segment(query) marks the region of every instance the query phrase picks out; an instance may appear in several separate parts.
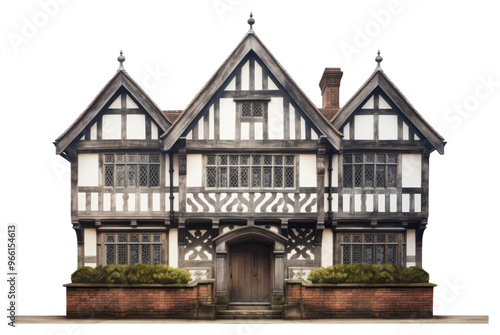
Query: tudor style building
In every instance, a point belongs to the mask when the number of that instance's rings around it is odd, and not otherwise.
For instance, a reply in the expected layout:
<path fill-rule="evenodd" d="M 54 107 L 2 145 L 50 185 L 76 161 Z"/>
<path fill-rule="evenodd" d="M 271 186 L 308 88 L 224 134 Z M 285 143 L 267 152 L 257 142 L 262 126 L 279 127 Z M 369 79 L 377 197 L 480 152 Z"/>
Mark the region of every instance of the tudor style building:
<path fill-rule="evenodd" d="M 391 264 L 409 266 L 422 264 L 422 239 L 428 216 L 429 155 L 433 151 L 444 152 L 445 141 L 418 113 L 382 70 L 380 53 L 376 58 L 377 68 L 343 108 L 339 108 L 339 87 L 343 72 L 338 68 L 326 68 L 320 83 L 324 106 L 318 108 L 308 99 L 253 31 L 250 18 L 250 30 L 232 53 L 183 112 L 161 110 L 123 68 L 125 59 L 120 52 L 118 71 L 79 117 L 55 142 L 56 152 L 71 163 L 71 219 L 77 235 L 79 267 L 112 264 L 158 263 L 188 269 L 195 278 L 215 278 L 215 298 L 220 303 L 243 304 L 267 304 L 283 301 L 285 278 L 304 278 L 315 267 L 358 262 Z"/>

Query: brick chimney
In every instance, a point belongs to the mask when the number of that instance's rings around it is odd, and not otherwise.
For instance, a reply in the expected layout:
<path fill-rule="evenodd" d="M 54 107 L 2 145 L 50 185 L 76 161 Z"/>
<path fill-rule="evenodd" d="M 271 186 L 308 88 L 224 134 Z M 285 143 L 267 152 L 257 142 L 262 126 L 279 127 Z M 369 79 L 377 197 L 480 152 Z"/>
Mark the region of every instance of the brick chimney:
<path fill-rule="evenodd" d="M 321 90 L 322 98 L 322 107 L 321 111 L 326 118 L 330 120 L 333 116 L 339 109 L 339 89 L 341 80 L 343 73 L 340 68 L 325 68 L 325 70 L 319 84 Z"/>

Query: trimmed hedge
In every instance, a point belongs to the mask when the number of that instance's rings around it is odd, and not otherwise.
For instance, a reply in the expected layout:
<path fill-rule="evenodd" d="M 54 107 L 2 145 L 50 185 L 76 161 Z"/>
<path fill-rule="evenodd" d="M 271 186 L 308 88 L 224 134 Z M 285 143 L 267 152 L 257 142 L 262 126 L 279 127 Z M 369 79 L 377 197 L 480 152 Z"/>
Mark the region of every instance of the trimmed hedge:
<path fill-rule="evenodd" d="M 169 267 L 161 265 L 136 264 L 132 266 L 126 265 L 113 265 L 99 266 L 95 268 L 89 267 L 82 267 L 75 271 L 71 276 L 72 283 L 98 283 L 121 284 L 185 284 L 192 280 L 189 273 L 186 269 Z"/>
<path fill-rule="evenodd" d="M 410 267 L 406 268 L 383 264 L 370 265 L 362 263 L 348 264 L 317 268 L 311 271 L 307 279 L 314 283 L 330 283 L 334 284 L 343 283 L 362 283 L 366 284 L 395 283 L 429 283 L 429 275 L 424 269 L 417 267 Z"/>

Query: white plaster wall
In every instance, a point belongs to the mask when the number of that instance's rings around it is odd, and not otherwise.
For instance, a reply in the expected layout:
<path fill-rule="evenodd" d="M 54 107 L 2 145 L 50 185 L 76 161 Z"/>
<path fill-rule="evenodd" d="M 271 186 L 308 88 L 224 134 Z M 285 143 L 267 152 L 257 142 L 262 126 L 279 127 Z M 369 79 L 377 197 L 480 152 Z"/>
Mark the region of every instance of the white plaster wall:
<path fill-rule="evenodd" d="M 78 154 L 78 186 L 98 186 L 99 177 L 98 154 Z"/>
<path fill-rule="evenodd" d="M 421 212 L 421 194 L 414 194 L 414 208 L 415 212 Z"/>
<path fill-rule="evenodd" d="M 301 116 L 300 119 L 300 139 L 305 140 L 306 138 L 306 126 L 305 121 Z"/>
<path fill-rule="evenodd" d="M 220 101 L 220 136 L 219 136 L 221 140 L 235 140 L 235 125 L 236 109 L 236 105 L 232 98 L 221 98 Z"/>
<path fill-rule="evenodd" d="M 289 104 L 289 121 L 290 127 L 289 132 L 290 130 L 289 137 L 292 140 L 296 139 L 295 138 L 295 130 L 296 132 L 295 117 L 296 113 L 295 108 L 291 105 L 293 104 Z"/>
<path fill-rule="evenodd" d="M 350 212 L 350 194 L 343 194 L 343 212 L 348 213 Z"/>
<path fill-rule="evenodd" d="M 338 202 L 339 200 L 338 195 L 339 194 L 335 193 L 333 194 L 332 195 L 332 211 L 334 212 L 338 212 L 339 208 L 338 207 Z"/>
<path fill-rule="evenodd" d="M 299 157 L 300 170 L 299 175 L 299 187 L 316 187 L 317 182 L 316 163 L 316 154 L 300 154 Z"/>
<path fill-rule="evenodd" d="M 379 194 L 378 197 L 378 212 L 385 212 L 385 195 L 383 194 Z"/>
<path fill-rule="evenodd" d="M 111 209 L 111 194 L 109 193 L 104 193 L 103 196 L 103 210 L 106 211 L 110 211 Z"/>
<path fill-rule="evenodd" d="M 409 140 L 409 128 L 407 124 L 403 122 L 403 140 Z"/>
<path fill-rule="evenodd" d="M 186 187 L 201 187 L 202 185 L 202 155 L 200 154 L 187 154 L 186 157 L 187 168 L 186 179 Z"/>
<path fill-rule="evenodd" d="M 268 137 L 270 140 L 277 139 L 284 139 L 284 119 L 283 102 L 283 98 L 279 97 L 280 98 L 271 98 L 268 104 Z"/>
<path fill-rule="evenodd" d="M 382 96 L 379 95 L 379 109 L 391 109 L 391 107 Z"/>
<path fill-rule="evenodd" d="M 397 212 L 397 194 L 390 194 L 390 202 L 389 206 L 390 212 Z"/>
<path fill-rule="evenodd" d="M 254 69 L 255 77 L 254 75 L 255 90 L 262 90 L 262 69 L 260 65 L 256 62 L 254 62 Z"/>
<path fill-rule="evenodd" d="M 158 128 L 154 122 L 151 122 L 151 139 L 158 139 Z"/>
<path fill-rule="evenodd" d="M 140 195 L 140 211 L 142 211 L 144 212 L 148 211 L 148 194 L 143 193 L 141 194 Z"/>
<path fill-rule="evenodd" d="M 90 139 L 92 140 L 96 140 L 97 138 L 97 123 L 93 123 L 95 124 L 91 127 L 90 132 Z"/>
<path fill-rule="evenodd" d="M 160 211 L 160 194 L 158 193 L 153 193 L 152 196 L 152 210 L 155 211 Z"/>
<path fill-rule="evenodd" d="M 354 211 L 357 212 L 361 212 L 362 201 L 361 200 L 361 194 L 355 194 L 354 197 Z"/>
<path fill-rule="evenodd" d="M 228 91 L 234 91 L 236 88 L 236 81 L 234 76 L 233 78 L 227 86 L 225 90 Z"/>
<path fill-rule="evenodd" d="M 98 201 L 98 193 L 94 192 L 92 192 L 91 195 L 91 211 L 98 211 L 99 202 Z"/>
<path fill-rule="evenodd" d="M 263 140 L 263 123 L 261 122 L 255 122 L 254 125 L 254 139 L 257 140 Z"/>
<path fill-rule="evenodd" d="M 365 204 L 366 208 L 366 212 L 373 212 L 374 204 L 374 198 L 373 194 L 367 194 L 366 196 L 366 200 Z"/>
<path fill-rule="evenodd" d="M 408 229 L 406 235 L 406 244 L 407 256 L 416 256 L 416 234 L 415 229 Z"/>
<path fill-rule="evenodd" d="M 333 264 L 333 233 L 331 229 L 327 228 L 328 229 L 324 229 L 323 233 L 321 251 L 321 266 L 323 267 L 332 266 Z"/>
<path fill-rule="evenodd" d="M 373 94 L 363 106 L 362 109 L 373 109 L 374 107 L 374 97 Z"/>
<path fill-rule="evenodd" d="M 354 120 L 354 140 L 373 140 L 374 138 L 373 119 L 373 115 L 355 115 Z"/>
<path fill-rule="evenodd" d="M 105 140 L 112 140 L 121 139 L 121 115 L 103 115 L 102 118 L 102 139 Z"/>
<path fill-rule="evenodd" d="M 250 75 L 249 66 L 249 61 L 247 61 L 243 66 L 241 70 L 241 89 L 244 90 L 249 90 Z"/>
<path fill-rule="evenodd" d="M 139 108 L 139 106 L 133 101 L 131 97 L 127 94 L 126 97 L 126 107 L 129 108 Z"/>
<path fill-rule="evenodd" d="M 214 122 L 214 105 L 212 104 L 209 109 L 208 113 L 208 117 L 209 121 L 208 120 L 209 126 L 209 130 L 208 139 L 209 139 L 213 140 L 214 138 L 215 129 Z"/>
<path fill-rule="evenodd" d="M 350 140 L 350 123 L 348 123 L 344 126 L 343 131 L 344 139 L 346 140 Z"/>
<path fill-rule="evenodd" d="M 402 212 L 410 212 L 410 194 L 402 194 Z"/>
<path fill-rule="evenodd" d="M 241 125 L 241 139 L 244 140 L 249 140 L 250 138 L 250 127 L 248 122 L 242 122 Z"/>
<path fill-rule="evenodd" d="M 146 123 L 145 125 L 146 120 L 145 115 L 136 114 L 132 114 L 126 116 L 127 123 L 126 128 L 127 139 L 137 139 L 142 140 L 146 139 Z"/>
<path fill-rule="evenodd" d="M 136 194 L 134 193 L 129 193 L 128 196 L 128 201 L 127 203 L 128 207 L 128 211 L 131 212 L 135 212 L 136 210 Z"/>
<path fill-rule="evenodd" d="M 78 211 L 86 211 L 86 193 L 84 193 L 80 192 L 79 194 L 78 192 Z"/>
<path fill-rule="evenodd" d="M 421 154 L 402 154 L 402 187 L 421 187 L 422 160 Z"/>
<path fill-rule="evenodd" d="M 173 186 L 178 186 L 179 182 L 179 175 L 178 166 L 179 168 L 178 159 L 178 155 L 174 153 L 173 158 L 173 170 L 174 168 L 173 177 Z M 170 175 L 169 168 L 170 170 L 169 159 L 170 159 L 169 154 L 165 155 L 165 166 L 166 172 L 165 177 L 166 175 L 165 182 L 165 186 L 170 186 Z"/>
<path fill-rule="evenodd" d="M 176 268 L 178 267 L 178 229 L 176 228 L 171 228 L 168 233 L 168 257 L 169 255 L 168 266 L 170 266 Z"/>
<path fill-rule="evenodd" d="M 116 211 L 123 211 L 124 208 L 123 193 L 116 193 L 115 195 L 115 199 Z"/>
<path fill-rule="evenodd" d="M 122 107 L 121 100 L 121 95 L 119 95 L 113 102 L 109 107 L 111 109 L 120 109 Z"/>
<path fill-rule="evenodd" d="M 268 79 L 268 90 L 278 90 L 278 88 L 276 84 L 274 82 L 269 76 Z"/>
<path fill-rule="evenodd" d="M 97 254 L 96 230 L 95 228 L 85 228 L 84 231 L 84 255 L 87 256 L 96 256 Z"/>
<path fill-rule="evenodd" d="M 379 115 L 379 140 L 398 140 L 398 115 Z"/>

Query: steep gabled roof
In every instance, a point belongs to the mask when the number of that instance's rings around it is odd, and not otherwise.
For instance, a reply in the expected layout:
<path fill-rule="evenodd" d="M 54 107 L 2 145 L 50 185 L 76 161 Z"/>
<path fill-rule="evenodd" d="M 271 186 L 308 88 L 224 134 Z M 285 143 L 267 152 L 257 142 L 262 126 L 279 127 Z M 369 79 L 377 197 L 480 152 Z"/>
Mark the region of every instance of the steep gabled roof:
<path fill-rule="evenodd" d="M 279 63 L 262 42 L 251 30 L 243 39 L 195 97 L 172 125 L 161 137 L 164 141 L 164 150 L 170 150 L 174 145 L 183 133 L 195 119 L 200 112 L 207 106 L 213 97 L 220 89 L 236 68 L 250 52 L 254 52 L 268 69 L 296 104 L 306 115 L 324 136 L 325 135 L 334 148 L 339 149 L 342 134 L 329 123 L 281 65 Z"/>
<path fill-rule="evenodd" d="M 56 154 L 62 154 L 66 149 L 81 133 L 92 121 L 105 106 L 111 102 L 110 99 L 120 90 L 125 89 L 142 107 L 157 124 L 165 131 L 171 124 L 163 114 L 161 110 L 136 82 L 123 70 L 119 70 L 101 90 L 88 106 L 79 116 L 68 129 L 61 134 L 55 141 L 56 149 Z"/>
<path fill-rule="evenodd" d="M 443 137 L 429 124 L 425 120 L 411 104 L 402 93 L 381 69 L 377 68 L 364 84 L 358 90 L 346 103 L 332 121 L 333 126 L 339 130 L 358 107 L 377 89 L 381 89 L 401 111 L 404 115 L 440 154 L 444 154 L 444 147 L 446 143 Z"/>

